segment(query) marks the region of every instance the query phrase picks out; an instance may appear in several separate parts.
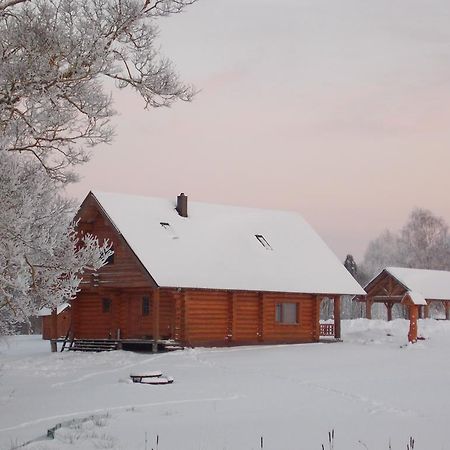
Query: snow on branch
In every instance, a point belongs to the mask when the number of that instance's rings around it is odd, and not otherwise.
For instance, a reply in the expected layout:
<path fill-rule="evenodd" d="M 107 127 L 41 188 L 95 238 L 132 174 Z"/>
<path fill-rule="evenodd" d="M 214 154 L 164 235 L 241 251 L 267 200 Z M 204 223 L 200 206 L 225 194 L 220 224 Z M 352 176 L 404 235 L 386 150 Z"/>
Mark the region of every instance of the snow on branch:
<path fill-rule="evenodd" d="M 37 160 L 51 177 L 63 183 L 74 181 L 73 167 L 89 160 L 89 149 L 97 144 L 110 142 L 113 136 L 110 120 L 114 114 L 111 97 L 103 87 L 104 79 L 115 80 L 117 88 L 132 88 L 143 98 L 146 107 L 170 106 L 176 100 L 190 101 L 195 92 L 193 87 L 180 81 L 170 61 L 161 56 L 155 42 L 158 32 L 156 18 L 181 12 L 193 0 L 82 0 L 75 2 L 71 0 L 12 0 L 0 2 L 0 149 L 29 155 Z"/>

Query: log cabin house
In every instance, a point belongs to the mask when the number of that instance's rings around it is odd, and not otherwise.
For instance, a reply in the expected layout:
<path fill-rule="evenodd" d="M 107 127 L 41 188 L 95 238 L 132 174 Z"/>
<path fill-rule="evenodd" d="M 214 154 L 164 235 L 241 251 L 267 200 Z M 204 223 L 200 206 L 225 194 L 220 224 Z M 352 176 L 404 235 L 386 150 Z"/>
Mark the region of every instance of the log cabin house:
<path fill-rule="evenodd" d="M 386 308 L 388 321 L 392 320 L 392 312 L 394 305 L 403 305 L 407 310 L 410 321 L 410 332 L 408 338 L 411 343 L 417 339 L 417 319 L 430 317 L 430 305 L 442 304 L 446 319 L 450 320 L 450 272 L 446 271 L 393 267 L 386 267 L 365 286 L 366 296 L 355 296 L 356 301 L 365 302 L 366 308 L 366 315 L 367 319 L 372 319 L 372 307 L 374 303 L 384 304 Z"/>
<path fill-rule="evenodd" d="M 72 336 L 77 339 L 114 339 L 122 343 L 153 342 L 153 347 L 170 340 L 185 346 L 219 346 L 245 344 L 317 342 L 320 337 L 319 311 L 322 298 L 333 298 L 335 307 L 335 337 L 340 339 L 340 295 L 365 294 L 362 289 L 313 229 L 297 213 L 191 202 L 182 193 L 176 201 L 127 195 L 90 192 L 82 204 L 77 215 L 79 232 L 96 234 L 100 240 L 109 239 L 113 244 L 114 254 L 107 265 L 97 272 L 84 275 L 79 293 L 72 303 Z"/>

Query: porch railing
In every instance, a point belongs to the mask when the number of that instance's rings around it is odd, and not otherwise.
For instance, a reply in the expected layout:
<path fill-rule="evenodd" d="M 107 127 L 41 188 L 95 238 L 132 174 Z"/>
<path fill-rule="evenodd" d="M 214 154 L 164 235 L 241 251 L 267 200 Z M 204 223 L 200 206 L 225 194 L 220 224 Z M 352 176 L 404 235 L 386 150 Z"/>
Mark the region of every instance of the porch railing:
<path fill-rule="evenodd" d="M 335 333 L 335 325 L 332 323 L 329 323 L 325 324 L 320 324 L 320 336 L 330 336 L 334 337 Z"/>

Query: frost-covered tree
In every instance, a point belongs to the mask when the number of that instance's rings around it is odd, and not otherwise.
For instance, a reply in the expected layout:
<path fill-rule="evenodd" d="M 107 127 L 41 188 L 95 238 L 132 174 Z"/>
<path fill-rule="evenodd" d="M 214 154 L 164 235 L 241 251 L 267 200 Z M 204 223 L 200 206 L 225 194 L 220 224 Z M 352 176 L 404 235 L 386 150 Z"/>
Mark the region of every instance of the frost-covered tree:
<path fill-rule="evenodd" d="M 443 219 L 434 215 L 429 210 L 417 208 L 412 211 L 407 222 L 398 234 L 387 230 L 369 244 L 364 257 L 363 265 L 364 269 L 370 277 L 374 276 L 383 268 L 387 266 L 397 266 L 414 268 L 450 270 L 450 238 L 447 225 Z"/>
<path fill-rule="evenodd" d="M 192 88 L 180 82 L 169 61 L 161 56 L 155 41 L 158 31 L 156 19 L 182 11 L 192 0 L 0 0 L 0 149 L 31 155 L 39 161 L 51 177 L 64 182 L 70 181 L 74 178 L 73 166 L 88 160 L 88 149 L 96 144 L 110 141 L 112 137 L 110 119 L 113 114 L 111 95 L 106 91 L 104 81 L 113 80 L 118 88 L 132 87 L 142 98 L 146 107 L 168 106 L 176 99 L 189 100 L 193 94 Z"/>
<path fill-rule="evenodd" d="M 400 259 L 405 267 L 413 267 L 417 268 L 450 270 L 450 237 L 448 231 L 448 226 L 443 218 L 434 216 L 430 211 L 423 209 L 415 209 L 411 214 L 408 222 L 402 229 L 399 236 L 399 243 Z"/>
<path fill-rule="evenodd" d="M 195 0 L 0 0 L 0 333 L 11 330 L 14 323 L 24 320 L 43 306 L 51 307 L 74 297 L 83 270 L 100 268 L 109 253 L 108 247 L 101 247 L 94 236 L 84 236 L 81 241 L 71 220 L 75 211 L 73 203 L 64 199 L 63 186 L 76 179 L 75 165 L 88 161 L 90 147 L 112 140 L 113 131 L 109 123 L 113 114 L 112 97 L 105 87 L 109 79 L 120 89 L 130 87 L 143 99 L 145 108 L 167 106 L 177 99 L 190 100 L 194 90 L 179 80 L 169 60 L 162 57 L 155 42 L 158 32 L 156 20 L 181 11 Z"/>
<path fill-rule="evenodd" d="M 382 269 L 387 266 L 401 265 L 401 259 L 399 245 L 399 238 L 397 234 L 388 230 L 385 230 L 376 238 L 369 243 L 365 253 L 363 263 L 362 265 L 368 279 L 372 278 L 375 275 Z"/>
<path fill-rule="evenodd" d="M 52 308 L 75 297 L 83 270 L 95 270 L 101 267 L 111 253 L 109 243 L 99 244 L 97 238 L 91 235 L 77 236 L 75 225 L 71 220 L 76 211 L 73 203 L 62 197 L 39 163 L 21 158 L 17 154 L 0 153 L 0 335 L 13 331 L 16 323 L 27 321 L 28 316 L 35 315 L 42 306 Z"/>

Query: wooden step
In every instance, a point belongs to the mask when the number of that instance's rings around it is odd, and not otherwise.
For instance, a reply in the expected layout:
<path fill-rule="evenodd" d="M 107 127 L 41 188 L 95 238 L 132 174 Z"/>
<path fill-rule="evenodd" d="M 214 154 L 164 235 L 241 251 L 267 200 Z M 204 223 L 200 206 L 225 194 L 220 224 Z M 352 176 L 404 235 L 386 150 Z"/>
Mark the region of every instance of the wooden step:
<path fill-rule="evenodd" d="M 74 340 L 70 346 L 66 347 L 67 350 L 72 351 L 97 352 L 117 350 L 118 346 L 118 342 L 109 340 Z"/>

